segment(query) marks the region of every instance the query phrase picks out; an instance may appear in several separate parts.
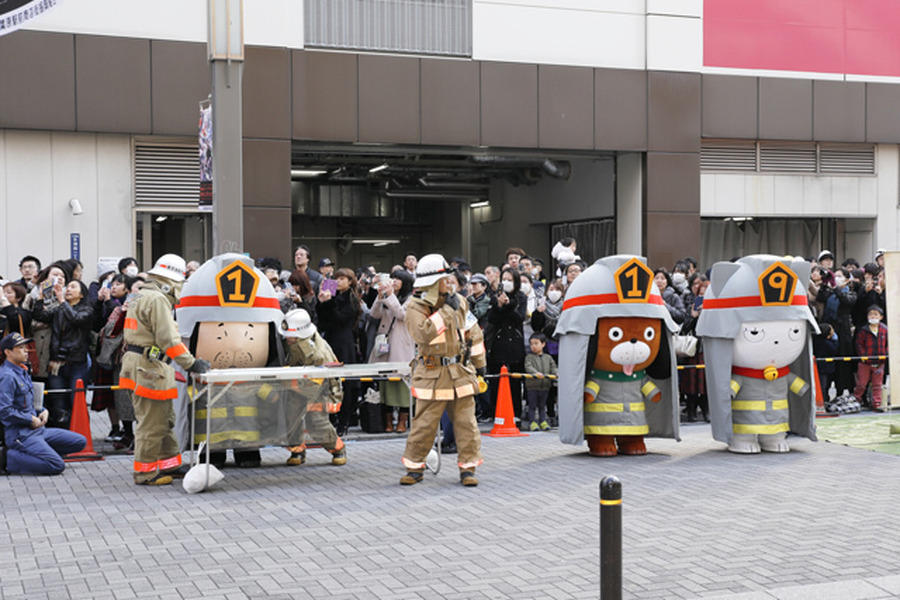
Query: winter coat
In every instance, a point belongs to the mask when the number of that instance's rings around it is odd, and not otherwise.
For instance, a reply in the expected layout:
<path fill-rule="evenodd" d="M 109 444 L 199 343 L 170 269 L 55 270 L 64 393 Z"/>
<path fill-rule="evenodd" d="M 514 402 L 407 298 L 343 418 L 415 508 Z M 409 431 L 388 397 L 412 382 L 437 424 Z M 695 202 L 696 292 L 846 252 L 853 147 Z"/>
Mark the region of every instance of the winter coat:
<path fill-rule="evenodd" d="M 387 354 L 377 354 L 377 347 L 372 349 L 369 355 L 369 362 L 400 362 L 407 363 L 415 357 L 415 343 L 410 336 L 406 327 L 406 319 L 407 311 L 412 294 L 402 305 L 395 294 L 391 294 L 384 298 L 378 296 L 374 302 L 370 313 L 371 317 L 379 320 L 377 335 L 386 334 L 391 348 Z"/>
<path fill-rule="evenodd" d="M 486 337 L 488 352 L 488 360 L 493 364 L 515 365 L 524 361 L 525 353 L 525 348 L 523 326 L 526 316 L 526 297 L 520 291 L 513 295 L 509 295 L 509 303 L 501 307 L 496 298 L 491 298 L 491 307 L 487 314 L 488 330 Z"/>
<path fill-rule="evenodd" d="M 667 286 L 662 293 L 663 300 L 673 319 L 678 324 L 682 324 L 689 314 L 685 309 L 681 295 L 672 288 Z"/>
<path fill-rule="evenodd" d="M 50 324 L 52 330 L 49 359 L 53 361 L 64 361 L 69 363 L 78 364 L 86 363 L 90 349 L 92 328 L 94 316 L 93 308 L 85 298 L 73 307 L 67 301 L 47 310 L 42 302 L 36 302 L 33 315 L 36 320 Z"/>
<path fill-rule="evenodd" d="M 361 314 L 360 302 L 350 289 L 343 292 L 338 292 L 330 299 L 317 305 L 317 310 L 319 322 L 318 327 L 323 337 L 329 344 L 340 362 L 350 364 L 358 362 L 356 349 L 355 328 Z"/>

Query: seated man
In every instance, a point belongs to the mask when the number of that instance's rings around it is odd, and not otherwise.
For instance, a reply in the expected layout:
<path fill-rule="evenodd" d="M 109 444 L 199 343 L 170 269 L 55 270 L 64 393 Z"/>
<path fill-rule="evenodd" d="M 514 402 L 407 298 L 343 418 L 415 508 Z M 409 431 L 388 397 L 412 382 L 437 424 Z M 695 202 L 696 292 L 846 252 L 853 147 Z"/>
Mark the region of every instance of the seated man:
<path fill-rule="evenodd" d="M 31 340 L 23 337 L 18 333 L 11 333 L 0 340 L 0 350 L 2 354 L 0 368 L 0 421 L 5 429 L 5 445 L 0 453 L 0 471 L 5 470 L 13 474 L 59 474 L 66 468 L 62 456 L 83 450 L 86 445 L 86 438 L 78 433 L 56 428 L 46 429 L 49 411 L 42 409 L 39 413 L 34 407 L 34 388 L 27 369 L 28 351 L 26 346 Z"/>

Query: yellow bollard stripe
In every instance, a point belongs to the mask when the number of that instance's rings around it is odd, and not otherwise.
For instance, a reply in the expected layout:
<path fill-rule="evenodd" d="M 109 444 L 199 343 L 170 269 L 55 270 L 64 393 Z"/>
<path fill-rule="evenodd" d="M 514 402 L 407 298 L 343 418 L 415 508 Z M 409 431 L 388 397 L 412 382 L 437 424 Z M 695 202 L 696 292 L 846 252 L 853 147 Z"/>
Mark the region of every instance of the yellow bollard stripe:
<path fill-rule="evenodd" d="M 622 503 L 622 499 L 614 500 L 607 500 L 601 499 L 600 502 L 601 506 L 610 506 L 621 505 Z"/>

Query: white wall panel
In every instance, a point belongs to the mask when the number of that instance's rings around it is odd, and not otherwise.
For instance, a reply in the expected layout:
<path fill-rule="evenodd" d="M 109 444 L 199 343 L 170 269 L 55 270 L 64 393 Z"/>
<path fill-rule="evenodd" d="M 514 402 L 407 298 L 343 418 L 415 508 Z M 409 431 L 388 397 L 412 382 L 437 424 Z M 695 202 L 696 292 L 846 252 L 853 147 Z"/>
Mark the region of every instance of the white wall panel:
<path fill-rule="evenodd" d="M 565 2 L 570 7 L 562 8 L 555 2 L 477 2 L 473 6 L 473 59 L 633 69 L 643 69 L 645 65 L 645 25 L 642 4 L 637 12 L 635 2 Z"/>
<path fill-rule="evenodd" d="M 16 275 L 18 260 L 25 254 L 37 255 L 44 264 L 70 256 L 70 233 L 81 234 L 81 259 L 85 266 L 85 278 L 94 278 L 97 256 L 126 255 L 132 253 L 131 198 L 131 144 L 128 136 L 63 133 L 0 131 L 0 214 L 4 215 L 3 241 L 0 246 L 0 274 L 8 277 Z M 72 215 L 68 202 L 76 197 L 82 205 L 83 215 Z"/>
<path fill-rule="evenodd" d="M 699 18 L 703 16 L 703 0 L 647 0 L 647 13 L 650 15 L 661 15 L 686 16 Z"/>
<path fill-rule="evenodd" d="M 51 134 L 7 131 L 5 135 L 6 147 L 5 162 L 2 166 L 6 176 L 4 255 L 2 263 L 2 275 L 9 277 L 18 273 L 18 259 L 27 254 L 36 255 L 46 264 L 52 260 L 56 227 L 50 215 L 52 198 L 51 157 Z"/>
<path fill-rule="evenodd" d="M 651 70 L 699 72 L 703 64 L 703 27 L 701 18 L 650 15 L 647 19 L 647 68 Z"/>
<path fill-rule="evenodd" d="M 900 146 L 883 144 L 878 146 L 876 155 L 878 176 L 876 184 L 877 217 L 875 242 L 876 248 L 884 248 L 890 250 L 900 250 L 900 211 L 898 211 L 898 189 L 900 189 Z"/>
<path fill-rule="evenodd" d="M 199 42 L 205 42 L 207 38 L 207 0 L 81 0 L 65 0 L 24 28 L 33 30 Z M 244 44 L 301 48 L 303 37 L 303 2 L 298 0 L 244 0 Z"/>
<path fill-rule="evenodd" d="M 896 166 L 891 170 L 883 170 L 879 162 L 879 177 L 750 174 L 744 173 L 705 173 L 701 175 L 701 217 L 754 216 L 763 217 L 786 216 L 818 218 L 827 217 L 872 218 L 884 211 L 881 197 L 890 189 L 892 201 L 896 204 L 897 198 Z M 889 213 L 895 215 L 897 210 L 895 205 Z"/>

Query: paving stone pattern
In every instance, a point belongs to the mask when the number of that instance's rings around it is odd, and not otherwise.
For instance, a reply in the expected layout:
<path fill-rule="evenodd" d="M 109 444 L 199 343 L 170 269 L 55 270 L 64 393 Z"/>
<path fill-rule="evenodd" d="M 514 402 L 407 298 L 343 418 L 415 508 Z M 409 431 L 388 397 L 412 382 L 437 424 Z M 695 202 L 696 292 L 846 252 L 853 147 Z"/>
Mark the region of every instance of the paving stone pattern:
<path fill-rule="evenodd" d="M 520 438 L 482 438 L 486 464 L 478 470 L 480 487 L 462 488 L 452 456 L 445 454 L 441 472 L 412 487 L 400 487 L 402 437 L 349 435 L 347 466 L 333 467 L 325 450 L 310 449 L 306 466 L 286 467 L 287 450 L 265 449 L 261 469 L 226 468 L 226 479 L 210 492 L 188 496 L 179 484 L 153 489 L 131 484 L 131 456 L 117 455 L 100 462 L 71 464 L 60 477 L 0 477 L 0 599 L 263 598 L 403 599 L 594 598 L 599 597 L 599 482 L 605 475 L 616 474 L 623 483 L 624 599 L 716 598 L 722 600 L 883 599 L 900 597 L 896 560 L 900 527 L 892 516 L 900 497 L 900 458 L 831 444 L 793 438 L 790 455 L 732 455 L 711 438 L 707 424 L 684 426 L 682 442 L 648 439 L 649 456 L 594 459 L 584 449 L 561 444 L 553 431 Z"/>

